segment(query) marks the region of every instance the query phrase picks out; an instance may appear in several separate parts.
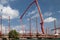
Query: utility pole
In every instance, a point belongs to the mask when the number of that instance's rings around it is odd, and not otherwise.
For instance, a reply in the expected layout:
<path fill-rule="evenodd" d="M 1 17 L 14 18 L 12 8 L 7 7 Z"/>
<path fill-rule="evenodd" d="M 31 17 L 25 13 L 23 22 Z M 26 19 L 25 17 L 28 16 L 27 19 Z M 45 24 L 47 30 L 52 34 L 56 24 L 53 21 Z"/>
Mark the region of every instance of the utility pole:
<path fill-rule="evenodd" d="M 1 28 L 0 35 L 2 35 L 2 16 L 0 16 L 0 26 Z"/>
<path fill-rule="evenodd" d="M 22 33 L 23 31 L 22 35 L 24 39 L 24 31 L 23 20 L 21 18 L 20 20 L 22 28 Z"/>
<path fill-rule="evenodd" d="M 10 15 L 8 18 L 8 30 L 10 33 Z"/>
<path fill-rule="evenodd" d="M 30 24 L 29 22 L 30 26 L 30 38 L 32 38 L 31 29 L 31 16 L 30 18 Z"/>
<path fill-rule="evenodd" d="M 54 20 L 54 25 L 55 33 L 56 35 L 56 20 Z"/>
<path fill-rule="evenodd" d="M 36 35 L 37 39 L 39 34 L 38 33 L 38 28 L 37 17 L 36 18 Z"/>

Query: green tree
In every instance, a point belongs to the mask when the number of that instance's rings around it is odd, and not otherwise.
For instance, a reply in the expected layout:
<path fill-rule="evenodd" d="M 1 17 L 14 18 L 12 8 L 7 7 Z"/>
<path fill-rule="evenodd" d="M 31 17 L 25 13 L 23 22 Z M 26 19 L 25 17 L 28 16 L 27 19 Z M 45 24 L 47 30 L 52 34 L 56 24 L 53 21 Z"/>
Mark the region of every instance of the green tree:
<path fill-rule="evenodd" d="M 9 35 L 9 38 L 18 38 L 19 33 L 15 30 L 11 30 L 8 35 Z"/>

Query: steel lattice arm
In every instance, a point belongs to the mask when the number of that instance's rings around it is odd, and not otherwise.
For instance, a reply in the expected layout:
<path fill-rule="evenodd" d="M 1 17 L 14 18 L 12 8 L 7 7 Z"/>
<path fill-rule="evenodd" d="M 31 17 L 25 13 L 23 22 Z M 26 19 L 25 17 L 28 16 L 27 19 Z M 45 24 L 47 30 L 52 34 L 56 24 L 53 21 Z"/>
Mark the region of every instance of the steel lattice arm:
<path fill-rule="evenodd" d="M 22 18 L 26 13 L 31 6 L 35 1 L 33 1 L 27 8 L 23 13 L 21 17 L 20 18 L 21 20 Z"/>

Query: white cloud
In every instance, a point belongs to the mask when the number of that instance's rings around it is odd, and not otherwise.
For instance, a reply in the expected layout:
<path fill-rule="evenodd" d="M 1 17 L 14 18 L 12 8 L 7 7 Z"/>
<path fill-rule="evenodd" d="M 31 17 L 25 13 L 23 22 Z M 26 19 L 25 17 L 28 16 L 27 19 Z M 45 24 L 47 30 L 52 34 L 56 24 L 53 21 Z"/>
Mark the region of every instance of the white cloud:
<path fill-rule="evenodd" d="M 27 18 L 28 21 L 31 19 Z"/>
<path fill-rule="evenodd" d="M 29 12 L 27 16 L 34 15 L 30 17 L 32 18 L 30 19 L 33 19 L 37 17 L 38 18 L 39 17 L 39 13 L 37 8 L 36 6 L 35 10 L 34 10 L 30 12 Z M 29 21 L 29 17 L 27 20 Z M 40 11 L 41 13 L 41 10 Z"/>
<path fill-rule="evenodd" d="M 35 19 L 33 18 L 39 17 L 39 16 L 38 12 L 37 14 L 31 17 L 31 19 Z"/>
<path fill-rule="evenodd" d="M 12 1 L 17 1 L 15 0 L 9 0 Z"/>
<path fill-rule="evenodd" d="M 24 31 L 22 30 L 24 27 L 24 30 L 26 26 L 27 25 L 19 25 L 11 28 L 13 29 L 11 30 L 17 30 L 17 32 L 22 33 L 24 32 L 25 33 L 25 29 Z"/>
<path fill-rule="evenodd" d="M 8 0 L 0 0 L 0 3 L 3 4 L 8 3 Z"/>
<path fill-rule="evenodd" d="M 52 12 L 46 12 L 45 11 L 44 16 L 51 16 L 52 14 Z"/>
<path fill-rule="evenodd" d="M 30 18 L 33 19 L 37 17 L 38 19 L 39 15 L 38 13 L 36 14 L 35 15 Z M 31 19 L 28 18 L 27 20 L 29 21 Z"/>
<path fill-rule="evenodd" d="M 35 15 L 30 18 L 33 19 L 37 17 L 38 19 L 39 15 L 38 13 L 36 14 Z M 31 19 L 27 18 L 28 21 Z"/>
<path fill-rule="evenodd" d="M 13 27 L 9 30 L 15 30 L 20 33 L 23 33 L 24 32 L 25 34 L 25 29 L 24 31 L 22 30 L 22 26 L 25 28 L 27 26 L 25 25 L 19 25 L 14 27 Z M 5 34 L 9 33 L 8 26 L 6 26 L 2 25 L 2 33 Z M 1 24 L 0 26 L 0 32 L 1 30 Z"/>
<path fill-rule="evenodd" d="M 26 16 L 35 15 L 37 12 L 38 14 L 38 11 L 37 6 L 35 9 L 27 13 L 29 14 Z M 40 9 L 40 11 L 41 11 L 41 10 Z"/>
<path fill-rule="evenodd" d="M 60 13 L 60 11 L 56 11 L 59 13 Z"/>
<path fill-rule="evenodd" d="M 20 29 L 19 33 L 25 33 L 25 31 L 21 30 Z"/>
<path fill-rule="evenodd" d="M 2 15 L 3 19 L 8 19 L 8 16 L 10 16 L 10 20 L 11 19 L 15 18 L 19 16 L 19 11 L 11 8 L 10 6 L 5 7 L 2 5 L 0 5 L 0 15 Z"/>
<path fill-rule="evenodd" d="M 27 16 L 35 14 L 37 11 L 36 9 L 34 10 L 30 12 L 29 12 Z"/>
<path fill-rule="evenodd" d="M 43 21 L 46 22 L 51 22 L 57 19 L 53 17 L 48 17 L 50 18 L 47 18 Z"/>
<path fill-rule="evenodd" d="M 2 25 L 2 32 L 3 34 L 8 33 L 8 28 L 5 27 L 7 26 Z M 0 32 L 1 30 L 1 24 L 0 26 Z"/>
<path fill-rule="evenodd" d="M 7 4 L 11 1 L 16 1 L 14 0 L 0 0 L 0 4 L 4 4 L 2 5 Z"/>

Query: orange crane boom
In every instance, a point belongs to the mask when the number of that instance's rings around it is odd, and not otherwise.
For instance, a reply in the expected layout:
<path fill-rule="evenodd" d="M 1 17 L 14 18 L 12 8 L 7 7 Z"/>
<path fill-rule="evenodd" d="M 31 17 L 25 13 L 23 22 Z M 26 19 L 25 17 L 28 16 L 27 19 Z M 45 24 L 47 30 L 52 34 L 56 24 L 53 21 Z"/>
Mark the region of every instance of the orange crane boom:
<path fill-rule="evenodd" d="M 40 7 L 38 3 L 38 0 L 35 0 L 36 5 L 38 9 L 39 15 L 40 15 L 41 23 L 40 23 L 41 25 L 41 29 L 43 34 L 44 34 L 44 26 L 43 28 L 44 24 L 43 17 L 41 11 L 40 12 Z"/>
<path fill-rule="evenodd" d="M 25 15 L 28 10 L 32 5 L 33 4 L 35 3 L 38 9 L 39 15 L 40 15 L 41 23 L 40 22 L 41 26 L 41 28 L 43 35 L 44 33 L 44 23 L 42 13 L 40 11 L 40 7 L 38 3 L 38 0 L 34 0 L 27 8 L 23 13 L 21 17 L 20 18 L 21 20 L 24 15 L 24 13 Z"/>
<path fill-rule="evenodd" d="M 24 15 L 25 13 L 26 15 L 26 13 L 31 6 L 34 2 L 34 0 L 27 8 L 23 13 L 21 17 L 20 18 L 21 20 Z"/>

